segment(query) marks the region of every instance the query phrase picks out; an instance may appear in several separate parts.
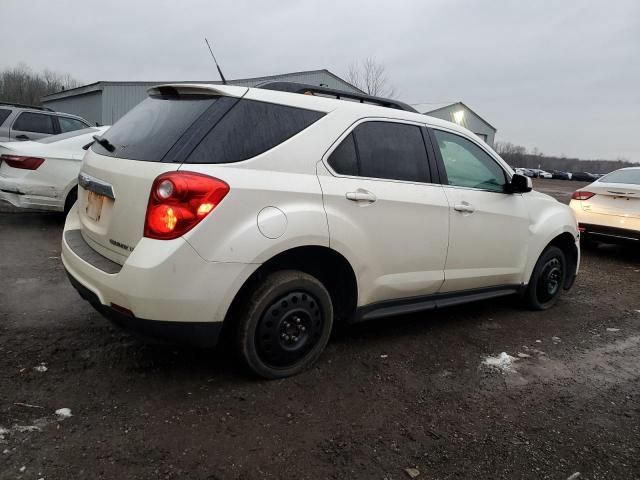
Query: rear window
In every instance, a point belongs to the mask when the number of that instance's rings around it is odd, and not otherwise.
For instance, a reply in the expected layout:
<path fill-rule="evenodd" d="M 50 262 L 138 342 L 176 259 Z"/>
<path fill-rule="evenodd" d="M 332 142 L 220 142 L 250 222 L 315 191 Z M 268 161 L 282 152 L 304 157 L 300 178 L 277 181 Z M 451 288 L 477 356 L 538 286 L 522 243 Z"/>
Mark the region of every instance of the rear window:
<path fill-rule="evenodd" d="M 322 117 L 324 113 L 293 107 L 250 100 L 240 100 L 209 133 L 195 149 L 187 159 L 187 163 L 233 163 L 254 157 L 280 144 L 306 128 Z"/>
<path fill-rule="evenodd" d="M 190 96 L 159 96 L 149 97 L 139 104 L 113 125 L 102 137 L 106 139 L 115 147 L 113 151 L 109 151 L 96 142 L 91 147 L 93 151 L 102 155 L 135 160 L 152 161 L 161 162 L 167 153 L 186 131 L 204 112 L 218 101 L 218 97 Z"/>
<path fill-rule="evenodd" d="M 600 182 L 625 184 L 640 185 L 640 170 L 619 170 L 608 174 L 602 177 L 598 181 Z"/>
<path fill-rule="evenodd" d="M 252 158 L 276 146 L 305 129 L 325 114 L 319 112 L 281 105 L 229 97 L 193 96 L 169 96 L 149 97 L 127 114 L 102 136 L 116 147 L 110 152 L 95 142 L 91 148 L 98 154 L 135 160 L 185 163 L 232 163 Z"/>
<path fill-rule="evenodd" d="M 54 117 L 50 115 L 36 113 L 24 112 L 18 116 L 11 129 L 19 131 L 48 134 L 54 134 L 55 130 L 53 121 Z"/>
<path fill-rule="evenodd" d="M 5 109 L 0 109 L 0 126 L 1 126 L 11 113 L 11 110 Z"/>

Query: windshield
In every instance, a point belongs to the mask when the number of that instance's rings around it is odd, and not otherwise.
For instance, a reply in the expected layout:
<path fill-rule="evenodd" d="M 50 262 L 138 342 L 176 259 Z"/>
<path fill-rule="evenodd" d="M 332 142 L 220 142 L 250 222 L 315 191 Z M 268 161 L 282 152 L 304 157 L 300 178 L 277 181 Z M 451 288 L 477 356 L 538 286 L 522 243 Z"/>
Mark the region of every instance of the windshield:
<path fill-rule="evenodd" d="M 608 183 L 616 183 L 625 184 L 640 185 L 640 169 L 627 170 L 623 169 L 624 170 L 618 170 L 606 175 L 598 180 L 599 182 Z"/>
<path fill-rule="evenodd" d="M 84 128 L 86 129 L 77 130 L 69 132 L 51 136 L 45 137 L 36 141 L 42 144 L 48 144 L 57 142 L 63 140 L 76 137 L 80 135 L 85 135 L 91 133 L 95 134 L 101 131 L 97 128 Z"/>

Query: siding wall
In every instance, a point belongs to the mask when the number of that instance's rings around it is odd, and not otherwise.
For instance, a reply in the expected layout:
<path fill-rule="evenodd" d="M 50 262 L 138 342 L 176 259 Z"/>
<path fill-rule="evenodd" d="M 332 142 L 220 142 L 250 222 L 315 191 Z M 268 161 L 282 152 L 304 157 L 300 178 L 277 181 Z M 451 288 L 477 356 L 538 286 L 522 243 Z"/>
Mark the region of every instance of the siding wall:
<path fill-rule="evenodd" d="M 96 91 L 91 93 L 53 100 L 44 102 L 45 106 L 51 108 L 56 111 L 80 116 L 92 124 L 100 123 L 105 124 L 102 118 L 102 92 Z"/>

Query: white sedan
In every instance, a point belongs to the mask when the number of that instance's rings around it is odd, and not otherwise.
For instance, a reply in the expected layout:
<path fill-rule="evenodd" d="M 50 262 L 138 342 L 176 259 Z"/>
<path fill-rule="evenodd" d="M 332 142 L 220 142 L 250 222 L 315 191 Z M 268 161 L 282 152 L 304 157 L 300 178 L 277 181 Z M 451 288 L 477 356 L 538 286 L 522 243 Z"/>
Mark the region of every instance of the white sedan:
<path fill-rule="evenodd" d="M 631 167 L 615 171 L 604 176 L 574 193 L 570 204 L 576 215 L 583 240 L 608 242 L 629 241 L 640 242 L 640 167 Z"/>
<path fill-rule="evenodd" d="M 34 141 L 0 143 L 0 200 L 4 200 L 17 207 L 43 210 L 66 211 L 74 204 L 77 196 L 77 178 L 85 151 L 82 147 L 93 141 L 92 137 L 104 133 L 109 127 L 96 127 L 83 129 L 48 137 Z"/>

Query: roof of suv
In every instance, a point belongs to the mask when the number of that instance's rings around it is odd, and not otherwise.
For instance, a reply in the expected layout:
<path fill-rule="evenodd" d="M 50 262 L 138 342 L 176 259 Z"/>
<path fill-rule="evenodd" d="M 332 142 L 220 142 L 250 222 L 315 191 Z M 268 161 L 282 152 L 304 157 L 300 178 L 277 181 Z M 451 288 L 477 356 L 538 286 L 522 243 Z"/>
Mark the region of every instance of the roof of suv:
<path fill-rule="evenodd" d="M 4 102 L 0 102 L 0 109 L 5 109 L 27 111 L 27 112 L 31 111 L 39 113 L 48 114 L 70 118 L 76 119 L 88 124 L 90 123 L 83 118 L 79 116 L 63 112 L 59 112 L 47 107 L 35 106 L 27 105 L 16 103 Z"/>
<path fill-rule="evenodd" d="M 4 102 L 0 101 L 0 108 L 5 107 L 15 107 L 24 109 L 28 109 L 53 112 L 54 110 L 51 109 L 47 107 L 41 106 L 28 105 L 24 104 L 9 102 Z"/>
<path fill-rule="evenodd" d="M 170 89 L 171 93 L 184 94 L 206 94 L 242 98 L 286 105 L 329 113 L 336 110 L 350 110 L 362 117 L 376 117 L 411 121 L 441 127 L 468 135 L 475 136 L 472 132 L 461 126 L 451 122 L 422 114 L 414 110 L 401 109 L 397 106 L 381 106 L 379 102 L 384 101 L 398 105 L 406 105 L 401 102 L 371 96 L 363 101 L 350 99 L 355 95 L 345 92 L 343 96 L 350 100 L 327 97 L 314 92 L 306 93 L 293 93 L 282 89 L 274 90 L 267 88 L 209 84 L 166 84 L 148 88 L 148 94 L 155 95 L 166 93 Z M 324 90 L 314 86 L 314 90 Z M 379 104 L 368 103 L 373 100 Z M 335 96 L 335 91 L 330 94 Z"/>

